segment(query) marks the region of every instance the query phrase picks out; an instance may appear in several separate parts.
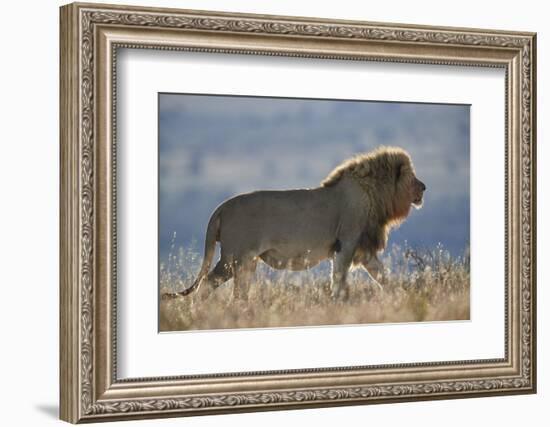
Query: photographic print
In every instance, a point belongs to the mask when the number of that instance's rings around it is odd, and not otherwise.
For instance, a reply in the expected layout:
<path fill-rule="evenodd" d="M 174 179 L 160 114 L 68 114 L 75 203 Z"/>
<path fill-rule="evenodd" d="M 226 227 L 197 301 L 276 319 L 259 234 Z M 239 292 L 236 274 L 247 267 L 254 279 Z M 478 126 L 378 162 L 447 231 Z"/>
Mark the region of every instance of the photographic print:
<path fill-rule="evenodd" d="M 466 105 L 164 93 L 159 93 L 159 255 L 160 331 L 174 331 L 464 320 L 470 317 L 470 207 L 469 200 L 470 106 Z"/>

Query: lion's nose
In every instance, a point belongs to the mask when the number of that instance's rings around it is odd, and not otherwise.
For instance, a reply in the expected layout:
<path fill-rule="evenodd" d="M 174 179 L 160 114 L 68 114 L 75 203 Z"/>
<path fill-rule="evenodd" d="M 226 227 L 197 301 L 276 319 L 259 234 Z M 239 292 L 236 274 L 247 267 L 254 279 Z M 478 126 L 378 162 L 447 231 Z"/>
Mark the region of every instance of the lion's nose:
<path fill-rule="evenodd" d="M 420 185 L 420 188 L 423 193 L 426 189 L 426 185 L 423 182 L 419 181 Z"/>

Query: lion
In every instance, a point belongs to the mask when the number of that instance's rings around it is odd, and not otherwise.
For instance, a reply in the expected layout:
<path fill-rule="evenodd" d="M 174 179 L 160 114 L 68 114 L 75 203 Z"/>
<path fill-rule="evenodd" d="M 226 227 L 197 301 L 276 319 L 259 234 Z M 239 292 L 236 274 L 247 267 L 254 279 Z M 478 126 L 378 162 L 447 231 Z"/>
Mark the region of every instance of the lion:
<path fill-rule="evenodd" d="M 275 269 L 303 270 L 311 268 L 327 259 L 332 260 L 332 267 L 330 291 L 334 299 L 347 299 L 349 294 L 346 277 L 351 267 L 363 267 L 378 286 L 383 277 L 383 267 L 377 255 L 385 249 L 390 231 L 406 219 L 412 207 L 421 208 L 426 187 L 416 176 L 410 156 L 404 149 L 395 147 L 380 147 L 371 152 L 357 155 L 339 165 L 315 188 L 272 191 L 257 191 L 230 198 L 217 207 L 210 218 L 206 232 L 203 263 L 193 285 L 177 294 L 164 294 L 168 296 L 184 296 L 205 285 L 206 295 L 230 279 L 234 278 L 233 299 L 247 300 L 251 278 L 260 260 Z M 217 241 L 220 245 L 220 258 L 213 270 L 209 272 Z"/>

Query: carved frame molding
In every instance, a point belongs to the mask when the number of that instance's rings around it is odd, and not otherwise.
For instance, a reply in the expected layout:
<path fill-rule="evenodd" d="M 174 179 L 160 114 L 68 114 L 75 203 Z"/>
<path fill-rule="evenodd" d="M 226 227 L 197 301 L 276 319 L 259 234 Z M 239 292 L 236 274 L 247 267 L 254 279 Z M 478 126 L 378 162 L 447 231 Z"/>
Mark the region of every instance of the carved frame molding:
<path fill-rule="evenodd" d="M 60 344 L 61 418 L 71 422 L 93 421 L 350 404 L 357 404 L 536 392 L 535 294 L 535 211 L 535 34 L 484 30 L 429 27 L 302 18 L 84 4 L 73 4 L 61 7 L 61 84 L 60 88 L 61 182 L 61 298 Z M 356 367 L 182 377 L 118 380 L 116 376 L 116 152 L 116 51 L 121 47 L 359 60 L 495 67 L 506 68 L 506 190 L 506 338 L 504 359 Z"/>

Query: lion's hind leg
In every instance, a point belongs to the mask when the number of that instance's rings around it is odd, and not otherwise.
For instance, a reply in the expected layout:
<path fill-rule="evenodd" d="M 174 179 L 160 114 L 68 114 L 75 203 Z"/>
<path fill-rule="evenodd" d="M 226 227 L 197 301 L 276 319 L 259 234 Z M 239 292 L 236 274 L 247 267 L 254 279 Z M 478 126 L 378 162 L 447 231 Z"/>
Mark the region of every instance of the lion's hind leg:
<path fill-rule="evenodd" d="M 208 298 L 213 291 L 222 285 L 233 277 L 233 272 L 230 264 L 225 261 L 224 259 L 220 259 L 212 271 L 208 273 L 199 287 L 199 293 L 202 300 Z"/>
<path fill-rule="evenodd" d="M 256 268 L 257 261 L 254 259 L 246 259 L 234 264 L 234 276 L 233 299 L 237 301 L 247 301 L 251 281 L 255 272 Z"/>

